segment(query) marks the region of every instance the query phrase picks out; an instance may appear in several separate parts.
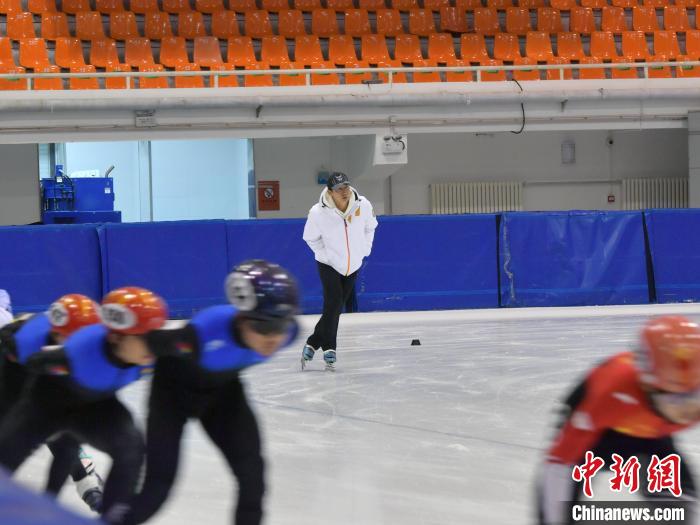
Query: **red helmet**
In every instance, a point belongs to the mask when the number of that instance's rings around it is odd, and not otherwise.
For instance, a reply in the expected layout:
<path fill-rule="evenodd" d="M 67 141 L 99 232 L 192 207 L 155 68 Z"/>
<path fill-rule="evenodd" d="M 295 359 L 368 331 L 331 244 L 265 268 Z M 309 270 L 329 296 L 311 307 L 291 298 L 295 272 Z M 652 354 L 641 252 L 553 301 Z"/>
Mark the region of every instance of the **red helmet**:
<path fill-rule="evenodd" d="M 138 287 L 122 287 L 112 291 L 104 297 L 100 313 L 102 321 L 111 331 L 123 334 L 139 335 L 163 326 L 168 316 L 167 306 L 164 300 L 156 294 L 146 289 Z"/>
<path fill-rule="evenodd" d="M 68 294 L 59 298 L 58 300 L 51 304 L 47 312 L 51 326 L 51 331 L 66 338 L 80 328 L 101 322 L 98 313 L 99 307 L 93 300 L 86 296 L 81 294 Z"/>
<path fill-rule="evenodd" d="M 642 383 L 650 387 L 667 392 L 680 393 L 693 391 L 700 388 L 700 327 L 695 323 L 682 316 L 663 316 L 648 321 L 642 330 L 640 345 L 637 354 L 637 365 Z"/>

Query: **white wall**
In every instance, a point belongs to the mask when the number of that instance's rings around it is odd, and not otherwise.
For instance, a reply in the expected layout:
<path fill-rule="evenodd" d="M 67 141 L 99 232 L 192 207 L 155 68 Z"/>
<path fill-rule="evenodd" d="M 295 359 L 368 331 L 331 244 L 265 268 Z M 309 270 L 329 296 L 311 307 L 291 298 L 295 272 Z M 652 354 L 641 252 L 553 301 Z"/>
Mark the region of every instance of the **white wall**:
<path fill-rule="evenodd" d="M 0 225 L 19 225 L 40 221 L 40 202 L 38 145 L 34 144 L 24 144 L 22 145 L 0 145 Z"/>
<path fill-rule="evenodd" d="M 546 132 L 481 134 L 409 134 L 408 163 L 391 176 L 390 185 L 361 178 L 356 181 L 357 188 L 374 202 L 379 201 L 394 214 L 422 214 L 430 212 L 429 185 L 434 182 L 516 180 L 525 182 L 523 198 L 524 209 L 531 210 L 574 209 L 620 209 L 621 201 L 619 180 L 623 178 L 671 176 L 684 178 L 688 173 L 688 145 L 687 130 Z M 316 172 L 320 169 L 336 168 L 332 164 L 349 164 L 337 145 L 349 139 L 321 138 L 317 139 L 258 139 L 254 141 L 257 179 L 279 179 L 282 187 L 281 211 L 258 216 L 302 217 L 318 196 L 320 188 L 315 182 Z M 570 166 L 561 163 L 561 143 L 567 140 L 576 144 L 576 162 Z M 608 204 L 607 197 L 610 192 L 616 195 L 616 203 Z M 613 138 L 612 147 L 607 144 L 608 136 Z M 390 195 L 385 195 L 385 186 L 390 186 Z M 352 180 L 355 174 L 349 171 Z"/>
<path fill-rule="evenodd" d="M 66 143 L 66 164 L 64 168 L 69 176 L 72 172 L 85 170 L 98 169 L 102 175 L 109 166 L 114 165 L 115 169 L 109 175 L 114 178 L 115 210 L 122 212 L 122 222 L 128 222 L 145 221 L 149 220 L 149 216 L 142 216 L 140 203 L 141 195 L 139 189 L 141 172 L 139 164 L 138 142 L 129 141 L 121 142 L 104 142 Z"/>
<path fill-rule="evenodd" d="M 234 139 L 221 140 L 171 141 L 155 141 L 151 143 L 151 157 L 153 205 L 153 220 L 208 219 L 237 219 L 249 217 L 248 200 L 248 145 L 246 140 Z"/>

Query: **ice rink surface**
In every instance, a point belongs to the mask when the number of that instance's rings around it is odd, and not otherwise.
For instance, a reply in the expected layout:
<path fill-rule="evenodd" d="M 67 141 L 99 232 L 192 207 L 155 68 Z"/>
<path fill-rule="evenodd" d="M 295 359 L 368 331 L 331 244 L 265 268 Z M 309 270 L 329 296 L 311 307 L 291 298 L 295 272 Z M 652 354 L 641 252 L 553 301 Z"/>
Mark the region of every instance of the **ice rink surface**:
<path fill-rule="evenodd" d="M 303 374 L 299 368 L 301 348 L 317 317 L 302 317 L 302 339 L 267 363 L 245 372 L 248 396 L 258 416 L 263 435 L 267 467 L 266 525 L 474 525 L 532 523 L 532 497 L 538 464 L 549 441 L 556 405 L 594 363 L 634 345 L 639 326 L 653 313 L 682 313 L 700 321 L 700 305 L 662 305 L 652 306 L 355 314 L 341 317 L 337 372 L 325 372 L 320 354 Z M 196 423 L 188 425 L 178 483 L 167 504 L 150 523 L 157 525 L 230 525 L 235 486 L 222 458 Z M 18 478 L 29 486 L 40 486 L 45 477 L 48 454 L 44 448 L 22 467 Z M 684 458 L 700 466 L 700 431 L 691 430 L 678 438 Z M 119 394 L 143 422 L 147 380 Z M 67 484 L 60 498 L 70 506 L 85 512 L 73 488 Z M 107 470 L 107 459 L 98 453 L 95 460 L 102 471 Z M 421 346 L 411 346 L 412 339 L 420 339 Z"/>

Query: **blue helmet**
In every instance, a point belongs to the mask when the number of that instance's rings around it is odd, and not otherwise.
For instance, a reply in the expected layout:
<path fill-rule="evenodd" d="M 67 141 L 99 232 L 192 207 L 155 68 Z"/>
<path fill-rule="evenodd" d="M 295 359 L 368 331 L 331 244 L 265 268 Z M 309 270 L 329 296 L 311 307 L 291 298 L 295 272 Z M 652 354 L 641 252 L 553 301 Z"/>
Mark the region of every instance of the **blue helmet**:
<path fill-rule="evenodd" d="M 297 284 L 295 278 L 284 268 L 276 264 L 259 259 L 245 261 L 236 266 L 226 279 L 225 284 L 227 298 L 245 317 L 261 321 L 282 322 L 291 321 L 298 312 L 299 306 L 299 297 Z"/>

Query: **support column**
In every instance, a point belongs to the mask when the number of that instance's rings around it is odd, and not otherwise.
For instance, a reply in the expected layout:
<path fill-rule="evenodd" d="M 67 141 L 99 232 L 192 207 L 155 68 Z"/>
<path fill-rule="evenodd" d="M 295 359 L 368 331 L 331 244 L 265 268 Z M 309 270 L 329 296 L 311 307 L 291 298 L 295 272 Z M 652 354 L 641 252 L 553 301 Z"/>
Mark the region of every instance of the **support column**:
<path fill-rule="evenodd" d="M 689 207 L 694 208 L 700 208 L 700 112 L 688 112 L 688 145 L 689 167 Z"/>

